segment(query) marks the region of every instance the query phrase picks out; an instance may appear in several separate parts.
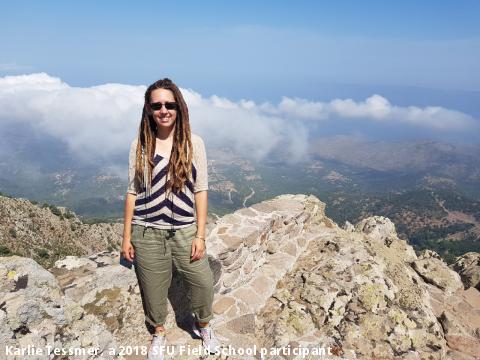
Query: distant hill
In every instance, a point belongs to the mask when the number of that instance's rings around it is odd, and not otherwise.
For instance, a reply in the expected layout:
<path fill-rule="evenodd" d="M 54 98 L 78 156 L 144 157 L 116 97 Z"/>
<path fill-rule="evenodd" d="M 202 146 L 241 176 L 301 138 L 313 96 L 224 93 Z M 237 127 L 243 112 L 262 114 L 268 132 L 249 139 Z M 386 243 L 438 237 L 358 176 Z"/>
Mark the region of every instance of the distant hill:
<path fill-rule="evenodd" d="M 473 180 L 479 180 L 480 172 L 480 145 L 462 145 L 430 140 L 404 141 L 400 142 L 370 141 L 344 136 L 335 136 L 333 137 L 316 139 L 311 147 L 311 153 L 326 159 L 334 159 L 343 163 L 355 166 L 383 171 L 403 171 L 407 170 L 414 171 L 437 171 L 453 177 L 467 174 Z M 453 172 L 454 169 L 462 169 L 464 173 Z"/>
<path fill-rule="evenodd" d="M 0 196 L 0 256 L 17 255 L 32 258 L 47 268 L 53 265 L 55 261 L 69 255 L 84 255 L 107 250 L 111 251 L 119 249 L 124 225 L 117 223 L 85 224 L 74 213 L 64 208 L 46 204 L 41 206 L 24 199 L 19 199 Z"/>
<path fill-rule="evenodd" d="M 212 215 L 220 216 L 282 194 L 291 193 L 306 193 L 316 195 L 328 204 L 327 213 L 336 223 L 354 222 L 373 214 L 387 216 L 394 221 L 402 238 L 408 238 L 416 248 L 433 248 L 449 261 L 466 251 L 478 251 L 479 244 L 480 162 L 480 147 L 476 145 L 460 145 L 432 141 L 388 142 L 374 142 L 339 136 L 315 140 L 306 158 L 296 162 L 289 161 L 283 149 L 275 149 L 267 160 L 251 160 L 227 148 L 216 148 L 207 146 L 209 179 L 209 210 Z M 118 155 L 117 165 L 103 162 L 93 163 L 78 158 L 57 140 L 39 134 L 27 135 L 17 129 L 8 134 L 0 149 L 2 153 L 0 164 L 0 191 L 7 195 L 70 208 L 84 222 L 122 221 L 127 169 L 127 152 Z"/>

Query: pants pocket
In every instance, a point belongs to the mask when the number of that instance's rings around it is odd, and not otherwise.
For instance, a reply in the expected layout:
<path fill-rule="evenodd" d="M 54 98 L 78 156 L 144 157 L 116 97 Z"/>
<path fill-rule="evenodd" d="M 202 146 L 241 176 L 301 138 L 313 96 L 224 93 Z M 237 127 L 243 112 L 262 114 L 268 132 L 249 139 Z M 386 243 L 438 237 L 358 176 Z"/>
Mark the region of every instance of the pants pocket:
<path fill-rule="evenodd" d="M 192 224 L 184 228 L 182 228 L 176 231 L 179 231 L 181 236 L 187 238 L 191 238 L 189 239 L 193 240 L 193 238 L 196 234 L 197 230 L 197 224 L 195 223 Z"/>
<path fill-rule="evenodd" d="M 140 226 L 138 225 L 132 224 L 131 229 L 131 242 L 134 247 L 137 240 L 139 235 L 139 233 L 141 237 L 140 228 L 139 230 Z"/>
<path fill-rule="evenodd" d="M 175 234 L 171 239 L 171 245 L 174 253 L 180 256 L 189 258 L 191 253 L 192 242 L 195 235 L 197 231 L 197 227 L 195 223 L 191 225 L 183 228 L 176 229 Z"/>
<path fill-rule="evenodd" d="M 140 225 L 132 225 L 132 229 L 131 242 L 134 247 L 144 245 L 148 246 L 149 245 L 153 245 L 159 243 L 160 239 L 159 239 L 158 235 L 150 231 L 146 232 L 145 231 L 145 227 Z"/>

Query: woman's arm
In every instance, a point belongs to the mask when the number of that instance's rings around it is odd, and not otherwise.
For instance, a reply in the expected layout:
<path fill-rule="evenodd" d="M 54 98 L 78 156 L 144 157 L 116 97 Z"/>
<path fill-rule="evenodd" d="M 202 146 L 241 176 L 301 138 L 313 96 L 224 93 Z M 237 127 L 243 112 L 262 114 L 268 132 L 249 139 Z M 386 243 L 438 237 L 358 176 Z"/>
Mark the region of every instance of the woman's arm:
<path fill-rule="evenodd" d="M 196 179 L 194 185 L 194 196 L 197 226 L 197 237 L 194 238 L 192 242 L 191 262 L 202 258 L 205 253 L 205 243 L 206 225 L 208 205 L 208 174 L 206 153 L 203 141 L 199 136 L 196 135 L 192 137 L 192 143 L 194 147 L 194 160 L 197 173 Z"/>
<path fill-rule="evenodd" d="M 205 242 L 206 229 L 206 225 L 208 206 L 208 191 L 204 190 L 205 191 L 199 191 L 194 194 L 195 201 L 195 205 L 197 221 L 197 237 L 193 238 L 192 245 L 191 262 L 200 259 L 204 256 L 206 247 Z"/>
<path fill-rule="evenodd" d="M 137 194 L 135 186 L 135 170 L 136 155 L 137 139 L 132 141 L 130 147 L 128 165 L 129 165 L 128 172 L 128 186 L 126 194 L 124 210 L 124 225 L 122 247 L 121 251 L 123 256 L 129 261 L 133 261 L 134 254 L 134 250 L 131 244 L 131 226 Z"/>
<path fill-rule="evenodd" d="M 131 226 L 134 210 L 135 205 L 136 195 L 129 193 L 126 194 L 124 213 L 124 225 L 122 247 L 122 255 L 129 261 L 133 261 L 134 255 L 134 250 L 131 244 Z"/>
<path fill-rule="evenodd" d="M 208 206 L 208 191 L 200 191 L 194 194 L 197 219 L 197 235 L 205 238 L 206 225 Z"/>

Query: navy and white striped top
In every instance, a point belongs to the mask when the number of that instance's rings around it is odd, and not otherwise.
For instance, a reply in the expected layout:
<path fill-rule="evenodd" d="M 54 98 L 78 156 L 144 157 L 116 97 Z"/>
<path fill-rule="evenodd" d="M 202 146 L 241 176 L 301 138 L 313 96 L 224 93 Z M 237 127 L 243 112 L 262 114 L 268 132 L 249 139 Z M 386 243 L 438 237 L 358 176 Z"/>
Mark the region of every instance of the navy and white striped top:
<path fill-rule="evenodd" d="M 180 228 L 188 226 L 195 222 L 195 218 L 194 193 L 199 191 L 208 190 L 208 184 L 207 165 L 205 147 L 202 139 L 198 135 L 192 134 L 193 157 L 192 162 L 192 178 L 187 181 L 184 189 L 177 194 L 170 192 L 166 194 L 165 187 L 169 158 L 155 152 L 151 187 L 147 195 L 146 189 L 142 188 L 140 192 L 136 191 L 134 183 L 137 138 L 131 144 L 129 160 L 129 184 L 127 192 L 136 195 L 135 207 L 132 222 L 134 224 L 162 229 Z"/>

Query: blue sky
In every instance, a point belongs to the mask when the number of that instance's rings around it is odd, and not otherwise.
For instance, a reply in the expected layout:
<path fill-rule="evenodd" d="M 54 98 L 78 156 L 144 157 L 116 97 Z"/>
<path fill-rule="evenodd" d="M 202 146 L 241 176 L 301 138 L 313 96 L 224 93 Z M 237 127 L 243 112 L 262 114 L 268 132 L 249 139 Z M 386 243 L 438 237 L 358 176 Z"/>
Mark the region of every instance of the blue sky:
<path fill-rule="evenodd" d="M 271 81 L 274 89 L 281 85 L 284 78 L 298 85 L 322 84 L 393 85 L 413 86 L 452 90 L 480 90 L 480 2 L 476 1 L 252 1 L 75 1 L 19 1 L 0 3 L 1 64 L 16 64 L 20 70 L 43 71 L 63 79 L 73 85 L 88 85 L 112 82 L 144 84 L 165 73 L 184 85 L 213 93 L 217 91 L 216 82 L 222 88 L 238 83 L 244 90 L 250 81 Z"/>
<path fill-rule="evenodd" d="M 462 112 L 478 120 L 480 115 L 480 1 L 472 1 L 235 1 L 23 1 L 0 2 L 0 76 L 46 72 L 73 87 L 88 87 L 109 83 L 144 85 L 167 75 L 182 87 L 196 91 L 206 97 L 217 95 L 235 101 L 242 99 L 278 103 L 284 96 L 328 103 L 337 98 L 363 101 L 377 93 L 397 106 L 438 106 Z"/>

